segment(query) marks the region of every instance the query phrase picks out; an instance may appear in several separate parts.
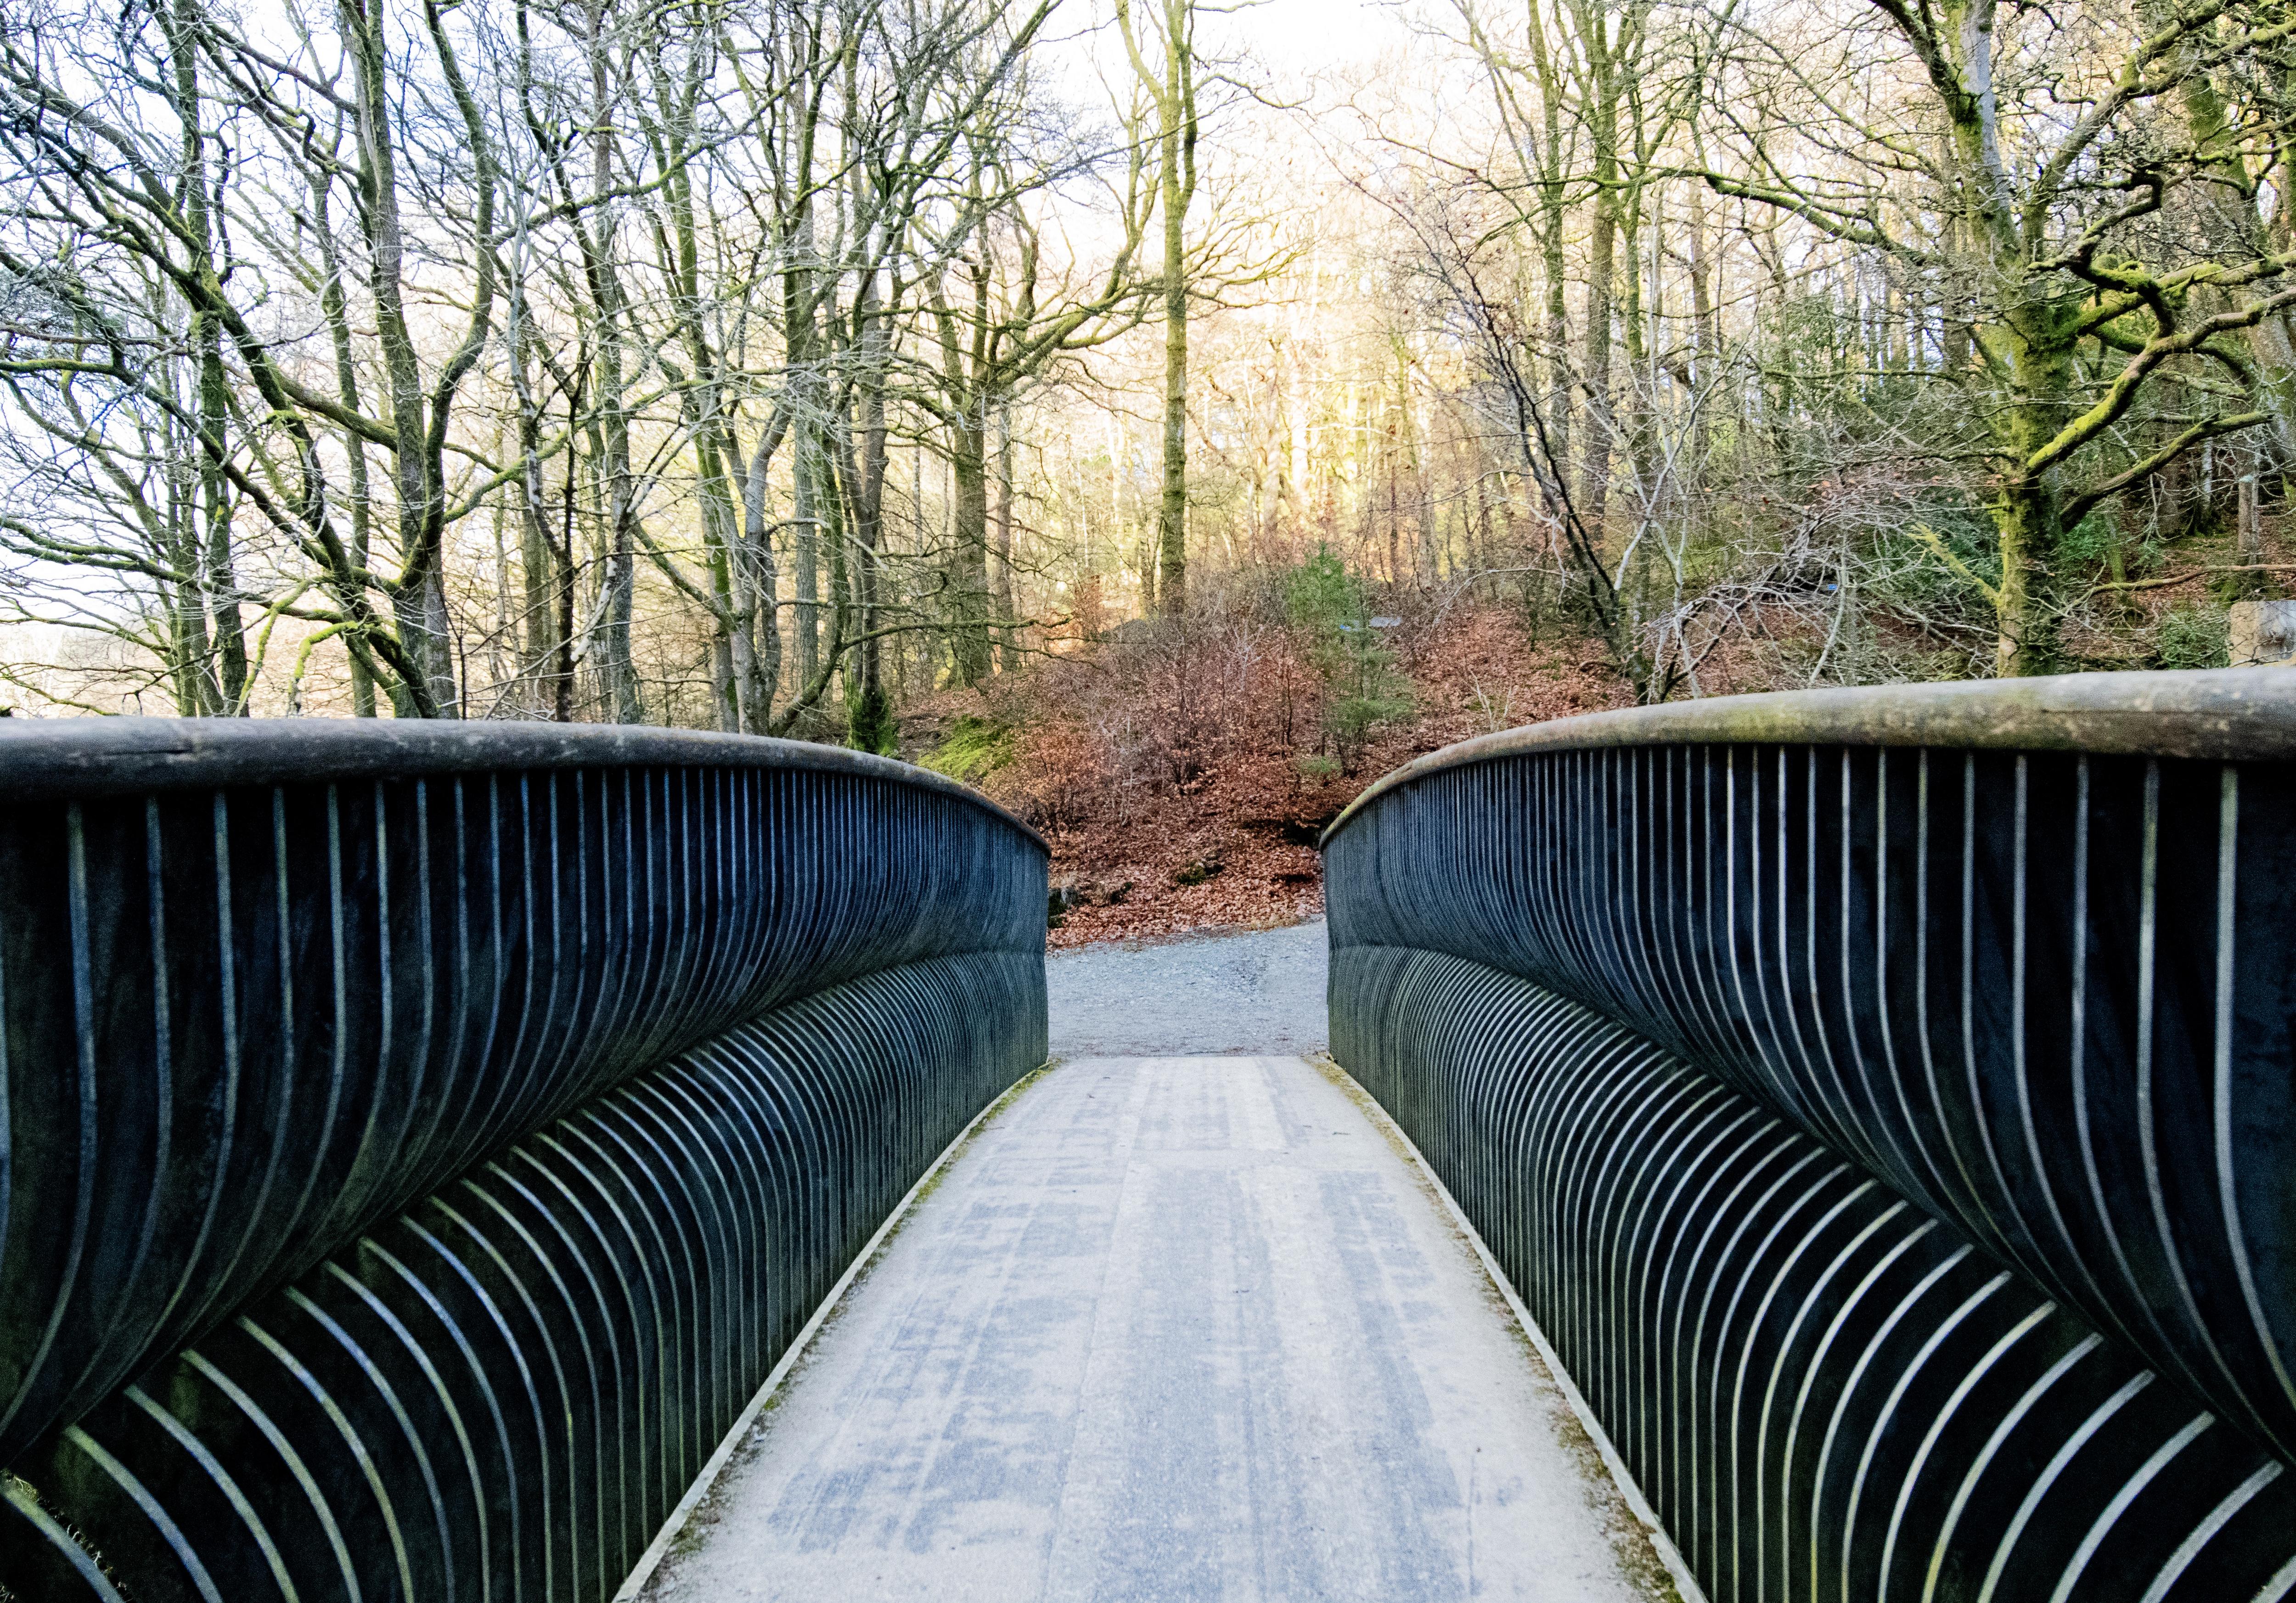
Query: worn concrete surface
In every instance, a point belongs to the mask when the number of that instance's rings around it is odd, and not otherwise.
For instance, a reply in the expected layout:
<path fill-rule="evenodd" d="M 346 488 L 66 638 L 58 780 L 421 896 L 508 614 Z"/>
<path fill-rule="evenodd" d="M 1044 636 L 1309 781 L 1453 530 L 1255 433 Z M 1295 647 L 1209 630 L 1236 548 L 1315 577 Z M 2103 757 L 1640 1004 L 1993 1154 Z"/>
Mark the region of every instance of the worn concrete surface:
<path fill-rule="evenodd" d="M 1421 1177 L 1335 1082 L 1296 1057 L 1075 1061 L 1046 1075 L 986 1125 L 890 1242 L 742 1450 L 647 1595 L 662 1599 L 1537 1599 L 1587 1603 L 1668 1595 L 1657 1561 L 1472 1253 Z"/>
<path fill-rule="evenodd" d="M 1326 923 L 1319 918 L 1300 925 L 1257 932 L 1192 936 L 1151 944 L 1102 944 L 1050 953 L 1046 962 L 1054 1058 L 1103 1056 L 1243 1053 L 1314 1053 L 1328 1047 Z"/>

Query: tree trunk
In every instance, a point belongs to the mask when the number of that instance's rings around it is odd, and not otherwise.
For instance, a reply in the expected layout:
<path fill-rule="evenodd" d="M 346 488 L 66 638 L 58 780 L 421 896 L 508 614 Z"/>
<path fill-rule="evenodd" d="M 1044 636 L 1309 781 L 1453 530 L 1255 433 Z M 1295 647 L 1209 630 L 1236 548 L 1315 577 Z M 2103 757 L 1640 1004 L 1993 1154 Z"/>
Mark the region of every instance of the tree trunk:
<path fill-rule="evenodd" d="M 885 397 L 886 338 L 873 273 L 865 276 L 858 295 L 863 314 L 858 457 L 854 474 L 857 591 L 862 641 L 856 649 L 859 658 L 849 726 L 855 747 L 885 755 L 898 755 L 898 742 L 891 699 L 883 680 L 883 641 L 873 633 L 880 627 L 881 565 L 884 544 L 883 509 L 889 452 Z"/>
<path fill-rule="evenodd" d="M 800 686 L 811 681 L 819 667 L 819 532 L 823 502 L 817 431 L 813 420 L 801 415 L 795 423 L 794 492 L 792 542 L 793 599 L 791 630 L 796 680 Z"/>
<path fill-rule="evenodd" d="M 996 562 L 993 601 L 997 627 L 999 668 L 1009 672 L 1018 666 L 1017 642 L 1011 621 L 1016 615 L 1013 566 L 1013 448 L 1010 400 L 999 402 L 996 410 L 996 458 L 995 488 L 994 527 Z"/>
<path fill-rule="evenodd" d="M 737 733 L 740 728 L 739 696 L 734 668 L 734 621 L 737 612 L 734 593 L 733 548 L 737 528 L 722 467 L 723 460 L 714 424 L 706 424 L 696 429 L 697 495 L 701 506 L 708 569 L 714 602 L 710 658 L 712 703 L 719 731 Z"/>
<path fill-rule="evenodd" d="M 602 680 L 611 717 L 618 723 L 643 723 L 645 717 L 635 666 L 633 634 L 635 600 L 636 506 L 629 444 L 628 419 L 620 403 L 621 378 L 619 337 L 611 336 L 601 339 L 601 392 L 610 397 L 605 421 L 607 518 L 603 605 L 598 653 Z"/>
<path fill-rule="evenodd" d="M 546 704 L 548 685 L 558 646 L 555 601 L 560 586 L 559 567 L 548 536 L 548 510 L 538 454 L 530 441 L 521 441 L 525 456 L 521 476 L 522 658 L 535 707 Z"/>
<path fill-rule="evenodd" d="M 1647 326 L 1650 312 L 1644 304 L 1642 194 L 1638 184 L 1620 205 L 1620 239 L 1625 262 L 1623 304 L 1618 308 L 1620 340 L 1627 360 L 1624 430 L 1638 518 L 1644 498 L 1651 495 L 1652 441 L 1649 405 L 1652 398 Z"/>
<path fill-rule="evenodd" d="M 2046 487 L 2033 478 L 2021 475 L 2005 486 L 1995 510 L 2000 569 L 1996 606 L 1997 623 L 1997 671 L 2002 677 L 2028 676 L 2052 672 L 2054 654 L 2044 616 L 2042 599 L 2033 594 L 2036 562 L 2054 542 L 2054 508 Z"/>
<path fill-rule="evenodd" d="M 211 312 L 194 311 L 190 318 L 189 342 L 195 359 L 198 428 L 198 554 L 189 567 L 200 574 L 212 623 L 201 632 L 214 650 L 219 678 L 217 704 L 208 711 L 243 715 L 248 662 L 231 548 L 231 505 L 223 458 L 229 425 L 230 395 L 223 363 L 219 319 Z M 200 16 L 196 0 L 177 0 L 169 29 L 176 108 L 183 129 L 184 220 L 193 257 L 187 267 L 202 282 L 217 276 L 198 60 Z"/>
<path fill-rule="evenodd" d="M 1562 110 L 1565 94 L 1542 21 L 1540 5 L 1535 2 L 1526 7 L 1528 38 L 1539 92 L 1543 147 L 1538 158 L 1538 238 L 1545 310 L 1544 398 L 1549 466 L 1557 484 L 1570 484 L 1572 473 L 1571 392 L 1565 248 L 1567 195 L 1562 143 Z"/>
<path fill-rule="evenodd" d="M 343 430 L 343 442 L 348 470 L 350 503 L 351 556 L 354 563 L 361 571 L 369 568 L 372 536 L 371 491 L 363 442 L 350 430 Z M 349 656 L 350 677 L 354 716 L 370 719 L 377 716 L 376 683 L 363 650 L 354 650 Z M 355 389 L 346 402 L 356 410 L 357 403 Z"/>
<path fill-rule="evenodd" d="M 1693 320 L 1694 364 L 1693 377 L 1692 471 L 1688 477 L 1694 487 L 1704 487 L 1710 446 L 1709 421 L 1702 392 L 1713 388 L 1719 364 L 1718 343 L 1708 251 L 1704 185 L 1693 184 L 1690 189 L 1689 225 L 1689 258 Z"/>
<path fill-rule="evenodd" d="M 2252 469 L 2242 474 L 2238 481 L 2238 502 L 2235 561 L 2241 566 L 2253 568 L 2264 564 L 2265 557 L 2261 536 L 2257 473 Z M 2253 571 L 2235 576 L 2234 593 L 2242 597 L 2260 597 L 2267 594 L 2267 575 Z"/>
<path fill-rule="evenodd" d="M 1187 287 L 1180 277 L 1180 223 L 1169 215 L 1164 228 L 1164 490 L 1154 515 L 1157 543 L 1157 611 L 1176 617 L 1187 610 Z"/>
<path fill-rule="evenodd" d="M 1185 613 L 1187 604 L 1186 511 L 1187 506 L 1185 418 L 1189 330 L 1183 227 L 1185 207 L 1178 174 L 1178 128 L 1168 121 L 1163 142 L 1164 266 L 1163 269 L 1164 349 L 1165 363 L 1161 454 L 1161 490 L 1158 516 L 1158 573 L 1155 600 L 1158 611 L 1171 617 Z"/>
<path fill-rule="evenodd" d="M 950 429 L 950 463 L 954 482 L 955 535 L 951 577 L 955 625 L 951 642 L 955 679 L 964 685 L 976 684 L 988 678 L 991 667 L 989 617 L 990 595 L 988 566 L 988 470 L 984 429 L 976 406 Z"/>
<path fill-rule="evenodd" d="M 1165 340 L 1165 362 L 1160 497 L 1148 596 L 1159 613 L 1178 617 L 1187 609 L 1187 549 L 1186 418 L 1189 290 L 1184 227 L 1196 187 L 1197 110 L 1191 29 L 1196 0 L 1159 0 L 1157 22 L 1147 37 L 1160 36 L 1163 50 L 1160 69 L 1151 66 L 1133 24 L 1129 0 L 1119 0 L 1116 15 L 1136 75 L 1152 101 L 1156 114 L 1158 208 L 1162 224 L 1161 284 Z"/>
<path fill-rule="evenodd" d="M 846 524 L 849 492 L 841 465 L 850 458 L 850 441 L 839 419 L 824 431 L 828 447 L 822 454 L 824 475 L 819 499 L 822 511 L 822 537 L 827 558 L 829 627 L 822 667 L 833 675 L 843 673 L 843 645 L 852 632 L 852 598 Z"/>
<path fill-rule="evenodd" d="M 170 644 L 177 713 L 185 717 L 214 716 L 220 709 L 220 689 L 215 679 L 202 588 L 193 577 L 169 585 L 171 609 Z M 171 563 L 183 575 L 196 576 L 201 567 L 199 514 L 201 447 L 193 441 L 171 467 L 167 527 Z"/>
<path fill-rule="evenodd" d="M 512 342 L 512 356 L 519 413 L 521 577 L 522 673 L 529 682 L 529 707 L 537 710 L 547 704 L 554 658 L 560 648 L 556 602 L 562 582 L 557 556 L 549 536 L 550 511 L 541 452 L 541 419 L 529 377 L 526 325 L 522 315 L 519 317 L 520 337 Z"/>
<path fill-rule="evenodd" d="M 1611 401 L 1612 314 L 1617 217 L 1609 189 L 1597 193 L 1587 259 L 1587 288 L 1581 364 L 1584 383 L 1586 430 L 1579 450 L 1579 473 L 1576 494 L 1580 519 L 1600 548 L 1606 517 L 1611 448 Z M 1596 164 L 1598 183 L 1614 179 L 1616 162 L 1598 154 Z"/>
<path fill-rule="evenodd" d="M 747 600 L 755 621 L 757 649 L 751 663 L 750 686 L 743 697 L 744 728 L 750 733 L 766 733 L 770 726 L 772 703 L 778 686 L 783 649 L 778 623 L 777 577 L 767 508 L 770 460 L 779 439 L 774 424 L 767 425 L 750 460 L 744 495 L 743 569 L 749 590 Z"/>
<path fill-rule="evenodd" d="M 217 651 L 222 702 L 219 711 L 231 716 L 246 716 L 249 666 L 233 555 L 229 495 L 220 468 L 213 469 L 206 493 L 208 539 L 206 577 L 213 618 L 213 636 Z M 214 381 L 202 383 L 202 394 L 223 391 L 219 348 L 203 356 L 202 367 L 213 369 Z M 228 402 L 217 405 L 211 413 L 202 405 L 218 438 Z M 216 342 L 217 331 L 210 329 L 205 338 Z"/>
<path fill-rule="evenodd" d="M 372 0 L 340 0 L 339 15 L 355 71 L 363 217 L 365 221 L 377 330 L 390 397 L 401 568 L 390 597 L 399 647 L 409 669 L 391 689 L 395 709 L 400 716 L 452 716 L 453 679 L 447 642 L 433 635 L 430 594 L 440 558 L 430 518 L 434 494 L 422 443 L 429 430 L 416 348 L 406 319 L 403 292 L 404 236 L 397 202 L 386 50 L 381 10 Z"/>
<path fill-rule="evenodd" d="M 586 16 L 592 102 L 590 110 L 591 200 L 586 227 L 577 230 L 594 317 L 597 372 L 596 420 L 593 432 L 595 470 L 603 475 L 602 604 L 595 656 L 601 691 L 609 715 L 617 723 L 644 723 L 644 716 L 633 654 L 637 497 L 632 463 L 623 325 L 624 299 L 615 260 L 615 209 L 609 198 L 615 185 L 613 102 L 603 0 L 591 0 Z"/>

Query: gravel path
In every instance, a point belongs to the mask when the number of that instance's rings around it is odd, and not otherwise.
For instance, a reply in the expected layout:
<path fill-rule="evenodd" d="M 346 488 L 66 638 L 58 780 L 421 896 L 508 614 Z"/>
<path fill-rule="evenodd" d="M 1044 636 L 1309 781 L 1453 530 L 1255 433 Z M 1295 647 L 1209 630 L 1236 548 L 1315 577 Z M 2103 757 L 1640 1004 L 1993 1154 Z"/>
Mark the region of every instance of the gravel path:
<path fill-rule="evenodd" d="M 1295 927 L 1241 934 L 1193 936 L 1162 943 L 1095 945 L 1053 953 L 1047 960 L 1052 1056 L 1056 1059 L 1172 1055 L 1312 1053 L 1329 1045 L 1325 991 L 1328 952 L 1325 922 L 1319 919 Z"/>

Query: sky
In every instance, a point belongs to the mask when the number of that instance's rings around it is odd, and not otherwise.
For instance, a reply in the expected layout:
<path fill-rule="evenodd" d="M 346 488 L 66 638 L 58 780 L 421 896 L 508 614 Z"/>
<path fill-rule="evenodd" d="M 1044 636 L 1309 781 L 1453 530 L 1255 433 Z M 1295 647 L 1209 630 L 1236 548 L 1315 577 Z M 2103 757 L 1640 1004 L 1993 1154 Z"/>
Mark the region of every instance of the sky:
<path fill-rule="evenodd" d="M 1209 5 L 1198 22 L 1198 50 L 1217 58 L 1248 53 L 1267 69 L 1275 88 L 1296 95 L 1317 72 L 1366 61 L 1410 40 L 1399 0 L 1226 0 L 1230 9 L 1213 12 Z M 1107 68 L 1119 65 L 1109 0 L 1067 0 L 1054 14 L 1049 32 L 1082 62 L 1099 53 Z M 1094 38 L 1095 23 L 1107 29 Z"/>
<path fill-rule="evenodd" d="M 1369 58 L 1407 37 L 1397 7 L 1384 0 L 1266 0 L 1226 17 L 1208 20 L 1207 29 L 1246 43 L 1278 70 L 1309 69 Z"/>

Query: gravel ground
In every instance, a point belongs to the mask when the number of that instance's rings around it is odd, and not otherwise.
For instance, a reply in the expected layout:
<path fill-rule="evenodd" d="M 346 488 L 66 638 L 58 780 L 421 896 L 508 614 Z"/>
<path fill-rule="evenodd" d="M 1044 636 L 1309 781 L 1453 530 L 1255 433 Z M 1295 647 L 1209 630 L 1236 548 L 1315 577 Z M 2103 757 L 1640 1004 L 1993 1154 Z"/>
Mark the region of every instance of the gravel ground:
<path fill-rule="evenodd" d="M 1193 936 L 1162 943 L 1095 945 L 1048 955 L 1051 1051 L 1055 1059 L 1172 1055 L 1311 1053 L 1328 1046 L 1326 926 L 1319 919 L 1289 928 L 1248 933 Z"/>

